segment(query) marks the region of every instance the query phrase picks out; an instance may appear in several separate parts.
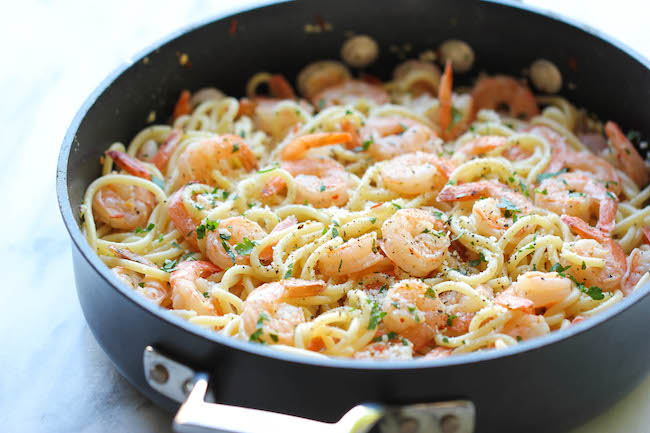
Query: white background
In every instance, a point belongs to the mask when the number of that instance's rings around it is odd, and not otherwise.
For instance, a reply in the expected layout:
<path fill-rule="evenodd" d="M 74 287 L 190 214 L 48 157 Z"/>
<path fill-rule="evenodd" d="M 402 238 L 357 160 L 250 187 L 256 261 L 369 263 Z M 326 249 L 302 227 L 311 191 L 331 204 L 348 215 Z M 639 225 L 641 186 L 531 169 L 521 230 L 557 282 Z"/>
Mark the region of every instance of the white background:
<path fill-rule="evenodd" d="M 82 317 L 74 289 L 68 238 L 59 216 L 54 189 L 55 166 L 61 140 L 72 117 L 85 98 L 108 73 L 131 55 L 170 32 L 191 22 L 212 16 L 226 9 L 236 9 L 258 1 L 215 1 L 211 2 L 168 0 L 86 2 L 69 0 L 55 1 L 2 1 L 2 23 L 0 30 L 0 184 L 3 197 L 0 218 L 4 244 L 0 252 L 3 287 L 0 293 L 0 424 L 2 431 L 98 432 L 103 431 L 159 432 L 168 431 L 170 417 L 154 407 L 120 377 L 94 341 Z M 605 31 L 650 57 L 650 35 L 646 2 L 628 0 L 606 1 L 534 0 L 528 2 L 565 14 Z M 650 377 L 627 398 L 575 432 L 611 432 L 644 433 L 650 430 Z M 541 408 L 536 424 L 543 423 L 546 408 Z M 608 84 L 615 93 L 616 81 Z"/>

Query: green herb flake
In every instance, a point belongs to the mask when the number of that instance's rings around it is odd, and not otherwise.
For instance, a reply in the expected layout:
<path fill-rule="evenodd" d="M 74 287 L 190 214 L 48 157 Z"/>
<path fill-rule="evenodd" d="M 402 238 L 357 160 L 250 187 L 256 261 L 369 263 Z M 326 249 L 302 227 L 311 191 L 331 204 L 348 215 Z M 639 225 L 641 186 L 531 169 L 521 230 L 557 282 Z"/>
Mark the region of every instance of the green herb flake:
<path fill-rule="evenodd" d="M 381 308 L 380 303 L 372 302 L 372 306 L 370 318 L 367 328 L 369 330 L 376 329 L 378 325 L 387 313 L 382 311 L 381 312 Z"/>
<path fill-rule="evenodd" d="M 393 202 L 390 203 L 398 210 L 402 209 L 402 207 L 400 205 Z"/>
<path fill-rule="evenodd" d="M 294 264 L 292 263 L 293 264 L 289 264 L 287 268 L 287 271 L 284 276 L 284 279 L 288 279 L 291 278 L 293 270 Z"/>
<path fill-rule="evenodd" d="M 142 288 L 144 287 L 145 283 L 143 282 L 139 283 L 138 282 L 138 286 Z"/>
<path fill-rule="evenodd" d="M 375 224 L 377 220 L 377 218 L 375 217 L 370 217 L 369 219 L 372 224 Z"/>
<path fill-rule="evenodd" d="M 170 273 L 174 271 L 178 261 L 177 259 L 175 260 L 166 259 L 161 267 L 161 270 Z"/>
<path fill-rule="evenodd" d="M 240 256 L 244 256 L 249 255 L 252 251 L 254 247 L 258 245 L 258 243 L 249 239 L 246 237 L 244 237 L 242 242 L 238 243 L 234 247 L 236 251 Z"/>
<path fill-rule="evenodd" d="M 319 189 L 320 192 L 324 192 L 326 190 L 326 186 L 325 185 L 321 185 L 319 188 Z"/>
<path fill-rule="evenodd" d="M 448 337 L 444 336 L 446 337 L 443 337 L 442 341 L 445 343 L 449 343 Z"/>
<path fill-rule="evenodd" d="M 278 166 L 274 166 L 266 169 L 260 170 L 257 172 L 260 174 L 270 172 L 275 170 L 278 169 Z"/>
<path fill-rule="evenodd" d="M 425 292 L 425 295 L 423 296 L 434 299 L 436 298 L 436 293 L 432 288 L 428 287 Z"/>
<path fill-rule="evenodd" d="M 149 232 L 155 228 L 155 224 L 151 223 L 146 227 L 148 228 L 144 229 L 141 229 L 143 228 L 137 227 L 134 232 L 134 233 L 138 234 L 142 233 L 146 233 Z"/>
<path fill-rule="evenodd" d="M 235 255 L 232 251 L 229 244 L 224 240 L 223 241 L 223 238 L 221 242 L 224 249 L 234 265 L 236 263 L 236 259 Z"/>
<path fill-rule="evenodd" d="M 333 238 L 335 238 L 339 236 L 339 232 L 337 228 L 335 227 L 333 227 L 332 230 L 332 234 Z"/>
<path fill-rule="evenodd" d="M 551 173 L 544 173 L 538 174 L 536 180 L 538 184 L 542 182 L 543 180 L 551 178 L 567 172 L 568 170 L 567 168 L 563 168 L 557 172 Z"/>
<path fill-rule="evenodd" d="M 449 327 L 453 326 L 453 320 L 459 316 L 447 314 L 447 318 L 446 323 L 447 327 Z"/>

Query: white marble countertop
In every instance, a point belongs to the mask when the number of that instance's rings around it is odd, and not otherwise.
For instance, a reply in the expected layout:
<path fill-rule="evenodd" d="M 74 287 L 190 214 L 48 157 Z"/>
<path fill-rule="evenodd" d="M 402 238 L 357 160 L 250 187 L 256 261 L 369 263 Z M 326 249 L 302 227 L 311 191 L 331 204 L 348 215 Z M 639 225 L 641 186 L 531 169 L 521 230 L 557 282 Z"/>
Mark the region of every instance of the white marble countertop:
<path fill-rule="evenodd" d="M 181 2 L 168 0 L 85 2 L 74 0 L 44 1 L 29 0 L 3 4 L 3 24 L 0 28 L 3 61 L 0 70 L 0 93 L 4 102 L 0 105 L 0 183 L 10 203 L 0 215 L 5 241 L 1 251 L 3 288 L 0 304 L 0 430 L 4 432 L 169 432 L 171 416 L 157 408 L 134 389 L 119 375 L 92 337 L 83 318 L 75 292 L 71 263 L 70 243 L 58 211 L 54 187 L 55 165 L 62 137 L 75 112 L 93 88 L 124 59 L 171 31 L 187 24 L 254 1 Z M 534 0 L 529 1 L 571 16 L 609 33 L 650 57 L 650 33 L 642 3 L 633 0 L 593 1 Z M 573 433 L 610 432 L 642 433 L 650 430 L 650 380 L 649 376 L 640 386 L 621 402 Z"/>

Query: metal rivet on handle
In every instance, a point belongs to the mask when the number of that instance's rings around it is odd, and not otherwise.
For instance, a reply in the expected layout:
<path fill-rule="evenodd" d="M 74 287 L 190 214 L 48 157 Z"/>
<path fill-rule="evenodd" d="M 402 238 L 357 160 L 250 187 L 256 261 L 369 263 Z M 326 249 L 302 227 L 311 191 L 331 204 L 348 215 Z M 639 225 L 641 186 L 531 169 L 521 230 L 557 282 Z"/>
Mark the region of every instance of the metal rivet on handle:
<path fill-rule="evenodd" d="M 150 369 L 149 373 L 152 380 L 159 384 L 163 384 L 167 382 L 169 378 L 169 373 L 167 369 L 164 365 L 160 364 L 156 364 L 153 368 Z"/>
<path fill-rule="evenodd" d="M 399 433 L 418 433 L 419 429 L 419 421 L 414 418 L 404 418 L 400 420 L 399 427 Z"/>
<path fill-rule="evenodd" d="M 182 391 L 185 395 L 189 395 L 191 392 L 195 384 L 195 382 L 193 379 L 189 379 L 185 381 L 182 386 Z"/>
<path fill-rule="evenodd" d="M 459 430 L 460 422 L 457 416 L 451 414 L 443 417 L 440 421 L 440 428 L 442 433 L 455 433 Z"/>

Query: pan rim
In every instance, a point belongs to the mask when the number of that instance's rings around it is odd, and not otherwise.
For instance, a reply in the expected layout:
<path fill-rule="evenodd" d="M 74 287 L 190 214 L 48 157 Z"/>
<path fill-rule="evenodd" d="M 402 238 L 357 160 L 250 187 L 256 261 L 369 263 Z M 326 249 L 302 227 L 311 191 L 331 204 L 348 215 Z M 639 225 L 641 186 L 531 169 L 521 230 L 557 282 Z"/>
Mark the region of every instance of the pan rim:
<path fill-rule="evenodd" d="M 68 192 L 68 167 L 70 153 L 76 141 L 76 133 L 87 113 L 106 89 L 135 63 L 176 39 L 216 21 L 237 17 L 253 10 L 286 7 L 293 0 L 280 0 L 270 3 L 234 8 L 190 24 L 170 33 L 132 55 L 103 79 L 87 98 L 76 113 L 65 134 L 57 162 L 56 187 L 58 203 L 64 224 L 74 245 L 88 263 L 100 277 L 119 293 L 133 302 L 145 313 L 161 319 L 180 330 L 191 333 L 211 343 L 216 343 L 231 349 L 295 364 L 306 364 L 310 366 L 355 370 L 414 370 L 479 363 L 512 357 L 528 352 L 536 351 L 561 341 L 570 339 L 584 332 L 590 331 L 623 312 L 650 294 L 650 282 L 615 305 L 585 321 L 565 329 L 554 331 L 545 336 L 522 342 L 504 349 L 467 353 L 441 359 L 429 360 L 376 361 L 318 357 L 288 352 L 222 335 L 195 325 L 171 312 L 153 304 L 132 290 L 128 290 L 91 249 L 77 224 Z M 484 3 L 517 9 L 575 28 L 611 45 L 650 70 L 650 61 L 635 50 L 614 38 L 592 27 L 543 8 L 518 3 L 508 0 L 483 0 Z"/>

